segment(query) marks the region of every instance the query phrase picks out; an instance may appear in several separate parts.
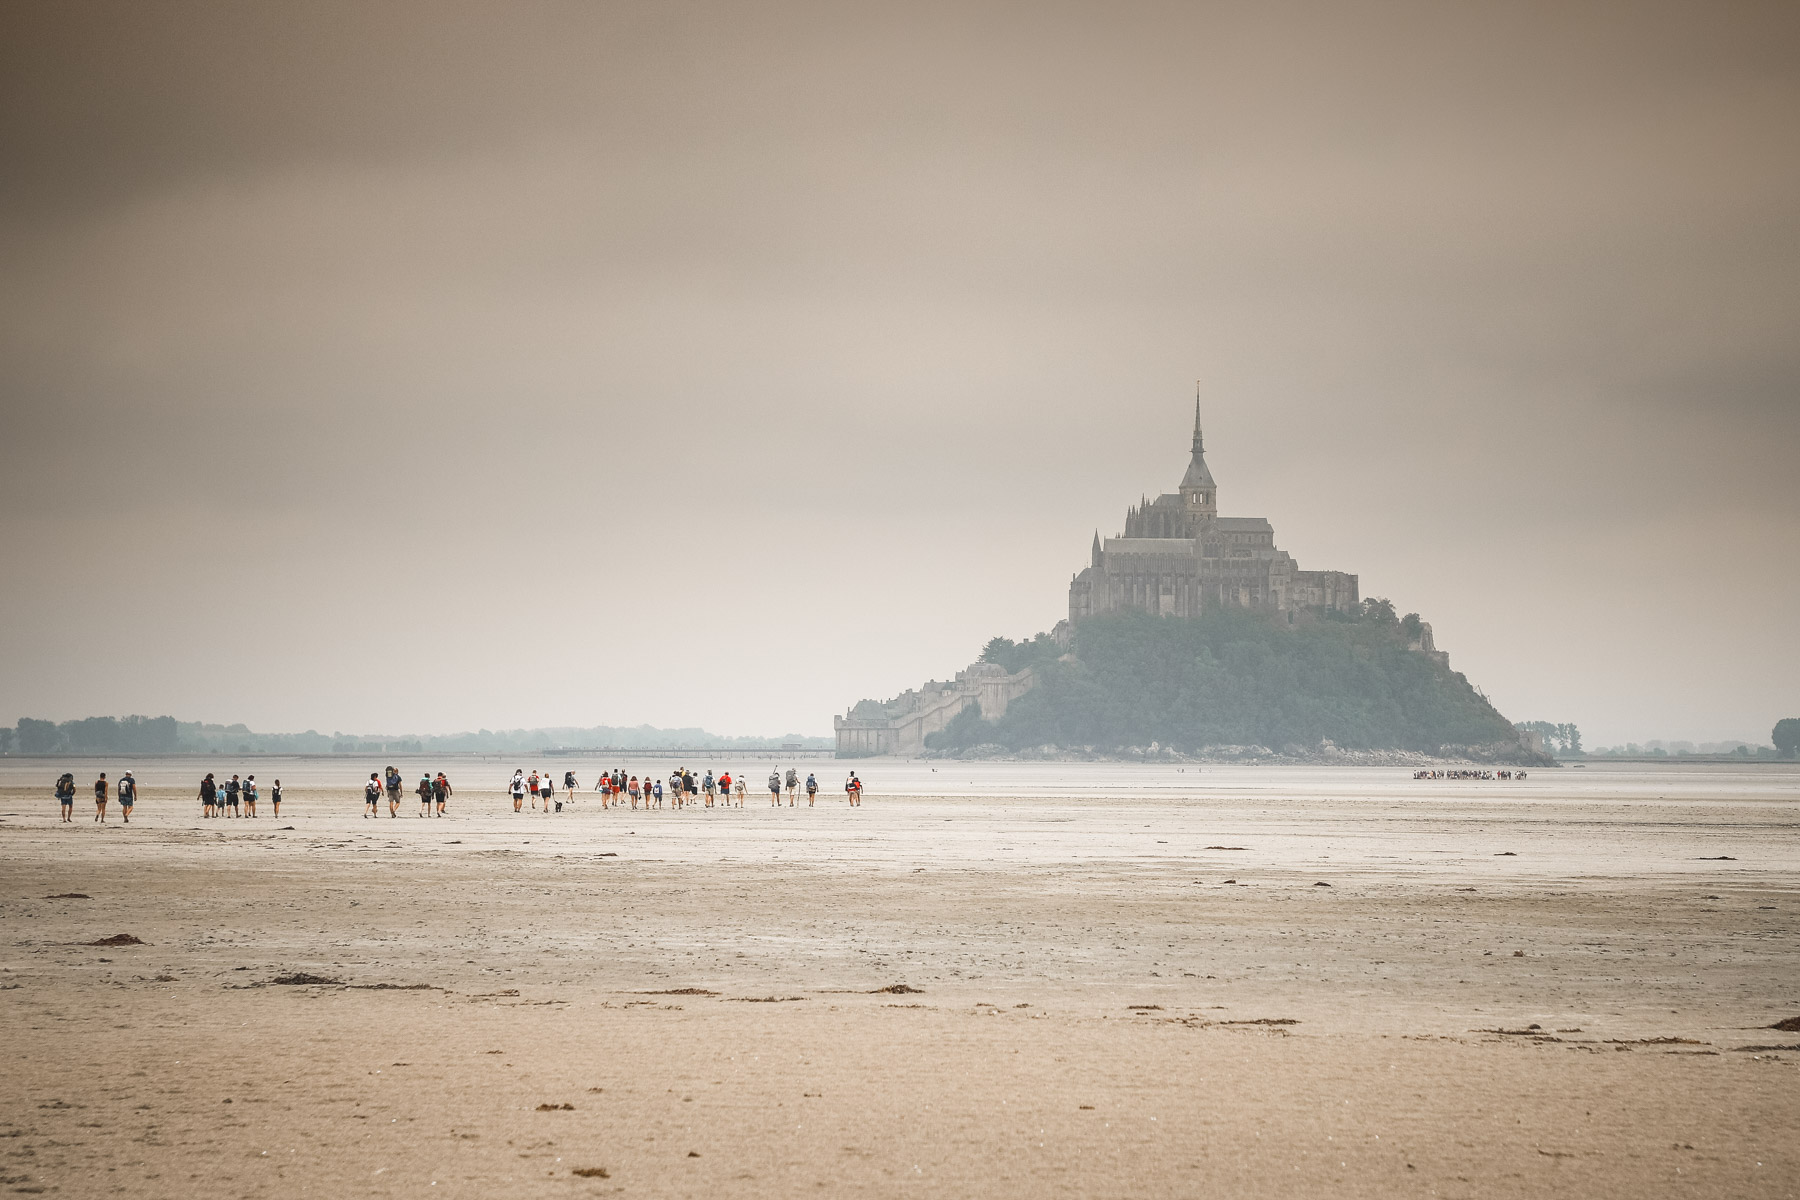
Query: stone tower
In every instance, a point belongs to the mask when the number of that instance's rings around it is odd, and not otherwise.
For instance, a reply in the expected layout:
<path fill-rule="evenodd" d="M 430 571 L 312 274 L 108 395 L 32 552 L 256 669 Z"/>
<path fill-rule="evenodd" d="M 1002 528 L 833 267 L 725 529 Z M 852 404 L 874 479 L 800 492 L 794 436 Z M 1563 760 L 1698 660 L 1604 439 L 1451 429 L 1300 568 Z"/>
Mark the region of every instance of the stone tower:
<path fill-rule="evenodd" d="M 1205 460 L 1199 396 L 1197 383 L 1191 460 L 1178 489 L 1184 511 L 1195 525 L 1211 521 L 1217 518 L 1216 484 Z"/>

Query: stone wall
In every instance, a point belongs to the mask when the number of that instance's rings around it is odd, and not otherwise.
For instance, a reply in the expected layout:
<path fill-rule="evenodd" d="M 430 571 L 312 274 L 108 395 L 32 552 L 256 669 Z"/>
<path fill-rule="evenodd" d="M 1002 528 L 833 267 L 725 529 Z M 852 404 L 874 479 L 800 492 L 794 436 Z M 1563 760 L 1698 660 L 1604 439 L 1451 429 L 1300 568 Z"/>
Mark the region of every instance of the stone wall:
<path fill-rule="evenodd" d="M 1037 683 L 1035 675 L 1029 668 L 1012 675 L 996 663 L 977 662 L 958 674 L 952 683 L 930 681 L 885 703 L 864 700 L 834 720 L 838 756 L 847 758 L 877 755 L 912 755 L 923 751 L 925 736 L 941 730 L 968 706 L 979 703 L 982 716 L 994 720 L 1004 714 L 1008 705 Z"/>

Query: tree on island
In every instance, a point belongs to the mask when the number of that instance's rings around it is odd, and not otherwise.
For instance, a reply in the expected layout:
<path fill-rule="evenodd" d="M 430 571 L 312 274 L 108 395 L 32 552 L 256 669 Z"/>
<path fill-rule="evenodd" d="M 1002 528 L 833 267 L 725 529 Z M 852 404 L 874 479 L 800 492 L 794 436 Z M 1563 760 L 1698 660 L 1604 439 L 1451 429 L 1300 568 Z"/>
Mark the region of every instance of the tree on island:
<path fill-rule="evenodd" d="M 989 745 L 1016 751 L 1052 746 L 1107 752 L 1155 744 L 1180 751 L 1229 746 L 1309 751 L 1328 741 L 1339 748 L 1438 751 L 1447 748 L 1518 748 L 1518 732 L 1466 679 L 1432 657 L 1411 651 L 1412 636 L 1390 602 L 1373 598 L 1349 613 L 1314 613 L 1294 626 L 1272 614 L 1223 608 L 1189 619 L 1120 612 L 1086 618 L 1075 626 L 1073 656 L 1066 659 L 1047 633 L 1019 642 L 1000 637 L 989 642 L 981 657 L 1014 671 L 1031 666 L 1038 682 L 994 720 L 971 708 L 925 740 L 928 749 L 952 753 Z"/>
<path fill-rule="evenodd" d="M 1776 748 L 1783 756 L 1794 757 L 1800 753 L 1800 718 L 1789 717 L 1778 721 L 1772 729 L 1772 740 Z"/>

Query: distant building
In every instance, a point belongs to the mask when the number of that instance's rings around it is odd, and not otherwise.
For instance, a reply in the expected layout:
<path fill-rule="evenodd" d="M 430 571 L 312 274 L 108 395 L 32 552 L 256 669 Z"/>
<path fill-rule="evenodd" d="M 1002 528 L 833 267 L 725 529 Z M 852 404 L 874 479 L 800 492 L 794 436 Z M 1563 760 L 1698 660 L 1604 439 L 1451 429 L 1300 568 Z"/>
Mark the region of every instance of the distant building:
<path fill-rule="evenodd" d="M 1036 681 L 1030 668 L 1013 674 L 998 664 L 977 661 L 950 682 L 930 681 L 887 702 L 863 700 L 834 720 L 838 757 L 916 754 L 924 749 L 924 737 L 945 727 L 954 717 L 972 704 L 979 704 L 981 714 L 988 719 L 998 719 L 1014 699 L 1028 691 Z"/>
<path fill-rule="evenodd" d="M 1059 621 L 1051 634 L 1060 646 L 1070 647 L 1074 623 L 1100 613 L 1131 610 L 1182 618 L 1225 606 L 1291 613 L 1308 609 L 1349 610 L 1360 603 L 1358 576 L 1337 571 L 1302 571 L 1290 555 L 1275 547 L 1273 526 L 1263 517 L 1218 517 L 1215 481 L 1206 463 L 1197 401 L 1190 463 L 1176 493 L 1141 502 L 1128 511 L 1122 536 L 1102 540 L 1096 531 L 1090 564 L 1070 584 L 1068 621 Z M 924 737 L 941 729 L 968 706 L 979 703 L 983 718 L 996 719 L 1038 680 L 1029 668 L 1012 675 L 996 663 L 976 662 L 949 683 L 932 681 L 886 702 L 865 699 L 834 720 L 839 757 L 916 754 L 924 749 Z M 1428 624 L 1413 648 L 1438 657 Z"/>
<path fill-rule="evenodd" d="M 1281 611 L 1315 608 L 1347 610 L 1359 603 L 1358 576 L 1338 571 L 1303 571 L 1288 553 L 1276 547 L 1272 524 L 1263 517 L 1219 517 L 1216 483 L 1205 460 L 1199 406 L 1197 401 L 1190 463 L 1177 491 L 1129 508 L 1122 536 L 1102 540 L 1096 531 L 1089 566 L 1073 577 L 1069 594 L 1069 621 L 1125 609 L 1170 616 L 1196 616 L 1213 608 L 1234 607 Z"/>

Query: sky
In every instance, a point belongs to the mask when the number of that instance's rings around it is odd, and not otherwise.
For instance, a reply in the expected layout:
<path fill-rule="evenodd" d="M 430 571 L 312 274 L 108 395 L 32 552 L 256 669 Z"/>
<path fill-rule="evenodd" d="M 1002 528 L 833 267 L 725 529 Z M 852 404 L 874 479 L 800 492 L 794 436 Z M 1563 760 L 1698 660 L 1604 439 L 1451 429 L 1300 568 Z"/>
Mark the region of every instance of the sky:
<path fill-rule="evenodd" d="M 0 719 L 145 713 L 279 730 L 428 733 L 544 725 L 698 725 L 723 734 L 829 733 L 831 714 L 963 668 L 989 637 L 1049 629 L 1096 532 L 1117 535 L 1128 503 L 1175 488 L 1185 466 L 1197 380 L 1222 513 L 1267 517 L 1303 569 L 1339 569 L 1433 623 L 1440 649 L 1511 718 L 1577 722 L 1590 745 L 1654 738 L 1761 740 L 1800 700 L 1800 10 L 1792 4 L 924 4 L 434 3 L 8 3 L 0 13 Z"/>

